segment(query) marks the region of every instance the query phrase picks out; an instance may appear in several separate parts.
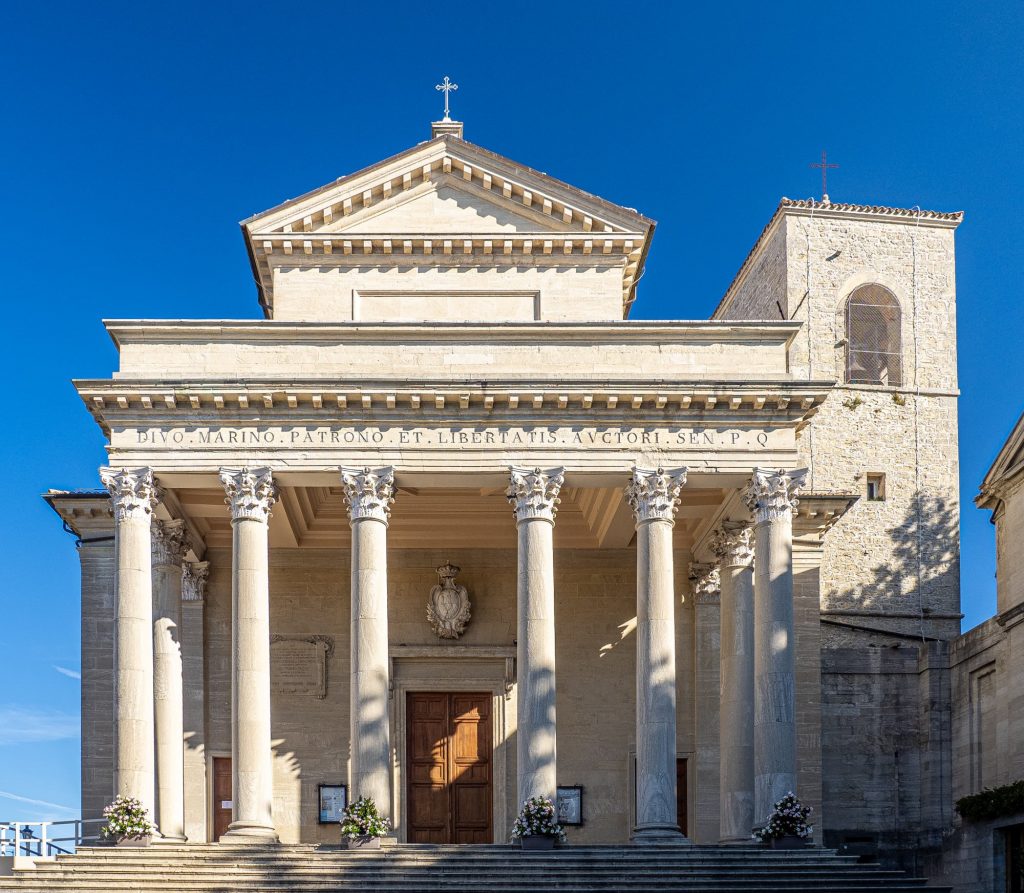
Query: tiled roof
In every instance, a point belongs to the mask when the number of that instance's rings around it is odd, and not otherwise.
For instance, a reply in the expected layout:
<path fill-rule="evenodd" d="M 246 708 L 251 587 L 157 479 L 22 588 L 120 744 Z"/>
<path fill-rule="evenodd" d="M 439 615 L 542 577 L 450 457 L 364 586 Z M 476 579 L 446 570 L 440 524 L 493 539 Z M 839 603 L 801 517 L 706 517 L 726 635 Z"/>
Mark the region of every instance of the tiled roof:
<path fill-rule="evenodd" d="M 924 210 L 917 208 L 908 209 L 880 206 L 824 202 L 811 199 L 805 200 L 794 200 L 784 197 L 780 201 L 780 208 L 787 207 L 835 211 L 843 211 L 874 214 L 886 216 L 933 220 L 963 221 L 964 211 L 950 212 L 941 212 Z"/>

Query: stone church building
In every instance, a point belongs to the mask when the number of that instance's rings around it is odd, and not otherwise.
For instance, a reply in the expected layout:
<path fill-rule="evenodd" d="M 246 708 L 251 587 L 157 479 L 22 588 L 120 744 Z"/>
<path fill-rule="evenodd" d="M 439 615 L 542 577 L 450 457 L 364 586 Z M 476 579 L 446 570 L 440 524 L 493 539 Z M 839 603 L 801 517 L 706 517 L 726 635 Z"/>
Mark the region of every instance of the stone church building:
<path fill-rule="evenodd" d="M 816 841 L 916 868 L 953 822 L 950 645 L 960 631 L 954 233 L 962 214 L 782 199 L 709 321 L 631 320 L 655 221 L 464 140 L 461 123 L 443 120 L 426 142 L 242 222 L 260 310 L 251 320 L 106 320 L 121 359 L 111 378 L 74 384 L 108 441 L 109 460 L 90 491 L 51 491 L 46 498 L 78 537 L 82 571 L 82 812 L 96 817 L 116 791 L 141 797 L 167 839 L 197 842 L 336 842 L 338 827 L 321 820 L 340 796 L 370 796 L 392 819 L 399 842 L 502 843 L 526 796 L 560 796 L 570 843 L 746 841 L 779 796 L 791 790 L 813 807 Z"/>

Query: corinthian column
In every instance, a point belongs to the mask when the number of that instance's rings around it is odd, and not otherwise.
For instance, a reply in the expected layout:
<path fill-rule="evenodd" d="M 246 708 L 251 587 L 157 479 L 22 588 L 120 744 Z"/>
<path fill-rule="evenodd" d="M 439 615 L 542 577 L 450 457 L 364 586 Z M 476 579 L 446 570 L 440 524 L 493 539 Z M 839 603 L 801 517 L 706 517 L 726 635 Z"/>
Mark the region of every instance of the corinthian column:
<path fill-rule="evenodd" d="M 796 733 L 794 699 L 795 675 L 792 554 L 792 512 L 797 504 L 796 494 L 805 482 L 806 470 L 790 471 L 756 468 L 743 498 L 755 517 L 754 625 L 754 759 L 755 825 L 766 821 L 774 803 L 788 792 L 796 792 Z"/>
<path fill-rule="evenodd" d="M 694 607 L 695 683 L 695 764 L 696 788 L 693 799 L 695 819 L 689 834 L 700 843 L 711 843 L 717 840 L 719 833 L 720 744 L 719 739 L 720 707 L 720 654 L 721 650 L 720 627 L 720 579 L 717 564 L 690 563 L 690 576 Z"/>
<path fill-rule="evenodd" d="M 208 839 L 207 826 L 208 794 L 207 789 L 206 730 L 206 714 L 204 624 L 205 590 L 209 575 L 209 562 L 185 562 L 182 568 L 182 620 L 180 637 L 182 658 L 184 732 L 187 736 L 184 757 L 185 776 L 184 817 L 186 837 L 203 843 Z"/>
<path fill-rule="evenodd" d="M 160 496 L 150 468 L 124 469 L 100 468 L 100 478 L 111 494 L 115 521 L 115 562 L 116 637 L 114 682 L 115 726 L 115 789 L 117 794 L 137 798 L 153 817 L 155 794 L 154 767 L 153 636 L 152 569 L 151 564 L 151 517 Z"/>
<path fill-rule="evenodd" d="M 722 842 L 748 843 L 754 819 L 754 602 L 752 528 L 747 524 L 725 522 L 712 538 L 712 549 L 719 560 L 721 601 L 720 761 L 720 838 Z"/>
<path fill-rule="evenodd" d="M 672 531 L 681 489 L 686 482 L 687 468 L 669 471 L 634 468 L 631 481 L 626 488 L 626 497 L 634 513 L 637 535 L 636 782 L 636 825 L 633 838 L 639 843 L 683 840 L 677 821 L 676 766 L 676 677 Z"/>
<path fill-rule="evenodd" d="M 152 531 L 154 687 L 156 744 L 157 822 L 162 837 L 170 842 L 184 841 L 184 756 L 181 640 L 182 563 L 189 547 L 183 520 L 162 521 L 154 519 Z"/>
<path fill-rule="evenodd" d="M 221 468 L 220 475 L 231 511 L 233 535 L 232 584 L 232 730 L 233 820 L 221 841 L 229 843 L 272 843 L 278 840 L 272 817 L 273 782 L 272 773 L 268 551 L 268 520 L 277 495 L 270 468 Z"/>
<path fill-rule="evenodd" d="M 517 737 L 518 799 L 520 804 L 532 797 L 545 797 L 555 802 L 557 791 L 556 755 L 556 705 L 553 548 L 553 530 L 564 474 L 562 468 L 543 470 L 512 467 L 506 496 L 514 508 L 518 534 L 517 597 Z"/>
<path fill-rule="evenodd" d="M 390 816 L 392 811 L 389 706 L 387 555 L 386 533 L 394 496 L 394 468 L 385 467 L 376 469 L 341 468 L 341 478 L 351 525 L 351 654 L 350 695 L 351 799 L 372 798 L 382 814 Z"/>

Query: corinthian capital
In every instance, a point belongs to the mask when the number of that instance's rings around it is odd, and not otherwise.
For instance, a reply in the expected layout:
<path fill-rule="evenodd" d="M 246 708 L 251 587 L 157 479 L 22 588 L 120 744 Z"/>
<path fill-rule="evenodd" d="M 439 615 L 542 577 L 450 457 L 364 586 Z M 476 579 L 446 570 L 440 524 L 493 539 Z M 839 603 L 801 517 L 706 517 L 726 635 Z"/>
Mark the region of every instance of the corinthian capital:
<path fill-rule="evenodd" d="M 537 468 L 533 469 L 511 466 L 510 471 L 510 484 L 506 491 L 507 500 L 512 504 L 517 522 L 534 519 L 542 519 L 554 523 L 557 507 L 560 502 L 559 493 L 564 482 L 564 468 L 560 467 L 544 470 Z"/>
<path fill-rule="evenodd" d="M 631 479 L 625 489 L 625 496 L 633 512 L 637 524 L 653 520 L 674 521 L 681 491 L 687 480 L 687 467 L 667 471 L 661 468 L 654 470 L 634 468 Z"/>
<path fill-rule="evenodd" d="M 219 477 L 226 491 L 225 502 L 230 506 L 232 521 L 241 520 L 254 520 L 266 522 L 270 516 L 270 510 L 277 500 L 277 489 L 272 477 L 271 469 L 267 467 L 254 468 L 244 467 L 242 468 L 221 468 Z"/>
<path fill-rule="evenodd" d="M 712 551 L 716 555 L 722 567 L 748 567 L 752 564 L 754 557 L 752 528 L 748 523 L 726 521 L 712 535 L 710 546 Z"/>
<path fill-rule="evenodd" d="M 209 562 L 185 562 L 182 567 L 182 601 L 204 601 L 205 589 L 209 573 Z"/>
<path fill-rule="evenodd" d="M 160 500 L 161 492 L 155 483 L 151 468 L 117 469 L 110 467 L 102 467 L 99 471 L 101 480 L 111 494 L 115 519 L 119 522 L 130 519 L 148 519 Z"/>
<path fill-rule="evenodd" d="M 719 569 L 716 565 L 712 564 L 691 563 L 689 567 L 689 576 L 696 604 L 718 604 L 720 597 L 720 591 L 721 587 Z"/>
<path fill-rule="evenodd" d="M 152 562 L 154 566 L 175 566 L 180 567 L 190 546 L 186 529 L 183 520 L 178 519 L 165 521 L 154 519 L 152 525 Z"/>
<path fill-rule="evenodd" d="M 368 468 L 344 468 L 340 469 L 342 484 L 351 522 L 363 519 L 374 519 L 387 523 L 390 516 L 390 506 L 394 501 L 394 467 Z"/>
<path fill-rule="evenodd" d="M 790 471 L 759 468 L 755 468 L 752 477 L 743 494 L 743 501 L 753 513 L 757 523 L 769 522 L 789 515 L 798 504 L 797 495 L 804 485 L 808 469 L 802 469 Z"/>

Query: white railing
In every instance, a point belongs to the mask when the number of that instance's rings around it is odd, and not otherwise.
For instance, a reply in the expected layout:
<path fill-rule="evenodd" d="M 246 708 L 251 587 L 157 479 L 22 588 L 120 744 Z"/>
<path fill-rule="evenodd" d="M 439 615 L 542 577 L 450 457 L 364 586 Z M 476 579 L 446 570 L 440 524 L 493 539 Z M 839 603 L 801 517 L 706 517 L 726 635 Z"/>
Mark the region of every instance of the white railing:
<path fill-rule="evenodd" d="M 99 839 L 100 828 L 105 824 L 105 819 L 74 819 L 70 820 L 35 822 L 0 822 L 0 857 L 25 856 L 38 858 L 73 853 L 79 846 L 95 844 Z"/>

